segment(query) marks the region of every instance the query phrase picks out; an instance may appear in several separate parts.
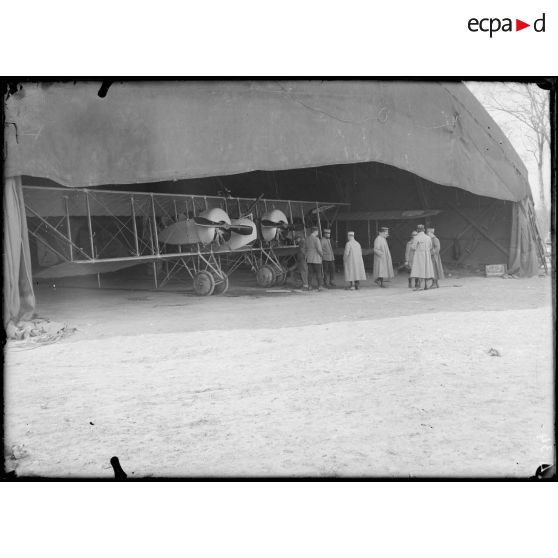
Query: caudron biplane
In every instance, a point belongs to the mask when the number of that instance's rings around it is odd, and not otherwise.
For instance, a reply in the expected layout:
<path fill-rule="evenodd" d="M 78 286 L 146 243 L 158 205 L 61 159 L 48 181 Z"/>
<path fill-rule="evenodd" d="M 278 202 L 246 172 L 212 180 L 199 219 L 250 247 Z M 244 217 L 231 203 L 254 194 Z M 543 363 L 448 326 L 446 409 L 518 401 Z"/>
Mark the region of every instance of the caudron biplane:
<path fill-rule="evenodd" d="M 30 240 L 38 269 L 35 278 L 51 278 L 76 275 L 100 274 L 148 262 L 152 264 L 152 273 L 156 289 L 184 272 L 192 279 L 195 293 L 201 296 L 226 293 L 230 275 L 243 265 L 252 271 L 259 286 L 266 287 L 285 284 L 289 260 L 296 254 L 295 235 L 305 235 L 310 226 L 331 227 L 340 208 L 346 204 L 286 200 L 264 199 L 262 195 L 256 199 L 216 196 L 131 192 L 78 188 L 23 186 Z"/>

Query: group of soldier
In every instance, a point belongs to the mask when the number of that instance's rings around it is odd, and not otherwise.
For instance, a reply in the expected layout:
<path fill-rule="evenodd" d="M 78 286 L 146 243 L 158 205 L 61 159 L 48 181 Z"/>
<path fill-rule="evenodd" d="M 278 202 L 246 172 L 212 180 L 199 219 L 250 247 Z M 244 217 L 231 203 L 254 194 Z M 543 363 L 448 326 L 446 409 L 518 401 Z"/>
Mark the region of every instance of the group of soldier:
<path fill-rule="evenodd" d="M 335 288 L 335 258 L 331 240 L 331 229 L 324 229 L 320 239 L 318 227 L 312 227 L 311 233 L 305 238 L 300 235 L 296 237 L 297 250 L 296 263 L 289 269 L 300 274 L 303 290 L 313 290 L 314 281 L 319 292 L 324 288 Z M 432 226 L 425 230 L 425 225 L 418 225 L 411 235 L 406 247 L 404 268 L 409 272 L 408 287 L 418 291 L 439 287 L 439 279 L 445 278 L 440 256 L 440 243 Z M 344 279 L 348 283 L 347 290 L 359 290 L 360 281 L 367 280 L 361 246 L 356 239 L 354 231 L 348 231 L 343 257 Z M 386 283 L 395 276 L 391 255 L 387 241 L 390 230 L 386 227 L 381 227 L 374 242 L 373 251 L 374 255 L 373 280 L 380 288 L 386 288 Z"/>

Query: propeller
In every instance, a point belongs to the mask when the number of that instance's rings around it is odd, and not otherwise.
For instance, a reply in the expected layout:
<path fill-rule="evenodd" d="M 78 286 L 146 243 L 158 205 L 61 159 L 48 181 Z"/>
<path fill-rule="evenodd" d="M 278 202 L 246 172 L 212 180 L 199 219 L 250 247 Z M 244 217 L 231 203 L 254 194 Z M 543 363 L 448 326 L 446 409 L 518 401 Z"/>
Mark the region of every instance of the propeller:
<path fill-rule="evenodd" d="M 247 236 L 251 235 L 254 229 L 249 225 L 232 225 L 224 221 L 216 222 L 203 217 L 194 217 L 193 219 L 196 225 L 203 227 L 211 227 L 218 228 L 222 230 L 230 231 L 240 235 Z"/>

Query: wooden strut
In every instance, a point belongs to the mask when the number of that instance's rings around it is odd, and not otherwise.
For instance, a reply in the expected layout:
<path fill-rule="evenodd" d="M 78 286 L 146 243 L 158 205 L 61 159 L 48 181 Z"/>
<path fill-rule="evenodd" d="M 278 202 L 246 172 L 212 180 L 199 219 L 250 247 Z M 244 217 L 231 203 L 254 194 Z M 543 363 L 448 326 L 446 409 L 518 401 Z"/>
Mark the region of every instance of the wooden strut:
<path fill-rule="evenodd" d="M 463 262 L 467 256 L 473 253 L 477 248 L 482 236 L 478 231 L 475 231 L 475 236 L 471 245 L 470 248 L 464 248 L 467 253 L 463 253 L 457 261 L 458 264 Z M 493 223 L 497 212 L 494 212 L 490 221 L 490 225 Z M 489 206 L 489 209 L 494 208 L 494 204 Z M 483 216 L 488 217 L 488 212 Z"/>
<path fill-rule="evenodd" d="M 75 250 L 82 254 L 87 260 L 93 259 L 84 251 L 79 247 L 73 243 L 70 239 L 61 232 L 54 227 L 30 207 L 27 205 L 25 205 L 26 210 L 33 214 L 34 217 L 38 218 L 40 222 L 44 225 L 47 230 L 49 230 L 60 237 L 63 240 L 67 242 L 72 244 L 73 250 Z M 73 261 L 75 260 L 70 260 L 64 255 L 64 261 Z M 50 247 L 44 240 L 45 244 Z M 34 237 L 38 238 L 35 234 Z M 31 233 L 33 231 L 28 231 Z"/>
<path fill-rule="evenodd" d="M 502 252 L 509 258 L 509 251 L 504 248 L 494 239 L 487 233 L 476 223 L 468 216 L 460 210 L 457 206 L 450 202 L 448 205 L 482 234 L 488 240 L 492 243 Z"/>
<path fill-rule="evenodd" d="M 465 229 L 458 234 L 453 240 L 458 240 L 462 238 L 471 228 L 473 228 L 472 224 L 468 224 Z M 440 252 L 440 257 L 446 252 L 453 246 L 453 242 L 446 245 Z M 485 212 L 481 215 L 481 219 L 484 219 L 489 213 L 490 209 L 494 207 L 493 203 L 486 208 Z"/>

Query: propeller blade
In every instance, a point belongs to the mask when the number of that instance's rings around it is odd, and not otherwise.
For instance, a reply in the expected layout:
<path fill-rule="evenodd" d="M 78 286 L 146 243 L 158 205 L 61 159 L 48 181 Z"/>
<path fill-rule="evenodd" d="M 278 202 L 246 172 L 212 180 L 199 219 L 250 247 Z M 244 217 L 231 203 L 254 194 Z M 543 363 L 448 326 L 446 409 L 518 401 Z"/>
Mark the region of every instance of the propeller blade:
<path fill-rule="evenodd" d="M 253 231 L 253 227 L 252 227 L 248 225 L 232 225 L 227 227 L 228 230 L 235 233 L 240 235 L 247 236 L 251 235 Z"/>
<path fill-rule="evenodd" d="M 207 227 L 216 227 L 221 225 L 221 223 L 209 220 L 209 219 L 202 217 L 194 217 L 193 219 L 196 224 L 197 225 Z"/>
<path fill-rule="evenodd" d="M 284 228 L 288 226 L 286 223 L 280 222 L 275 222 L 265 219 L 264 218 L 261 222 L 262 226 L 272 228 Z"/>

